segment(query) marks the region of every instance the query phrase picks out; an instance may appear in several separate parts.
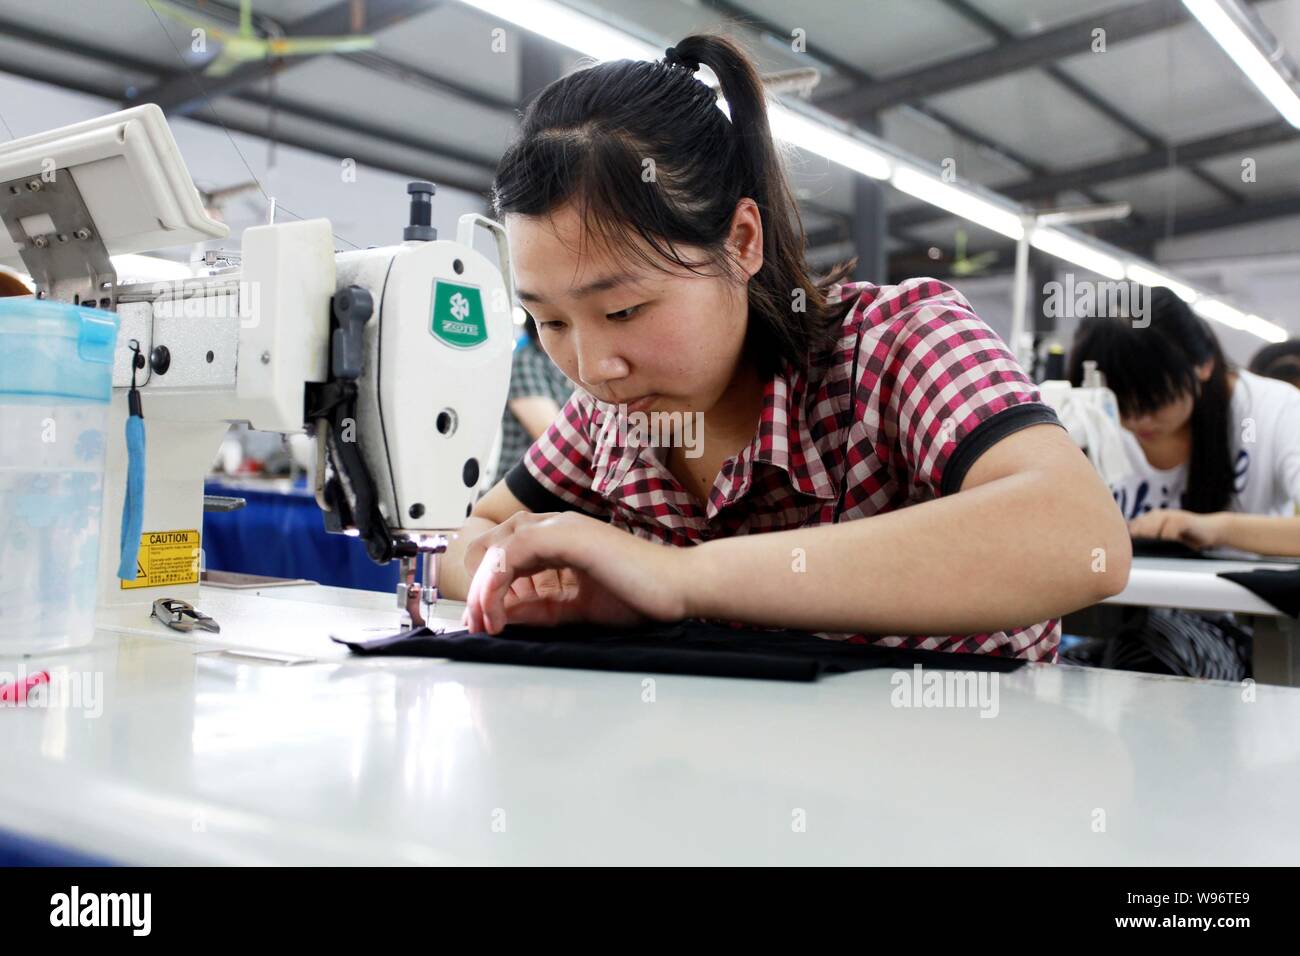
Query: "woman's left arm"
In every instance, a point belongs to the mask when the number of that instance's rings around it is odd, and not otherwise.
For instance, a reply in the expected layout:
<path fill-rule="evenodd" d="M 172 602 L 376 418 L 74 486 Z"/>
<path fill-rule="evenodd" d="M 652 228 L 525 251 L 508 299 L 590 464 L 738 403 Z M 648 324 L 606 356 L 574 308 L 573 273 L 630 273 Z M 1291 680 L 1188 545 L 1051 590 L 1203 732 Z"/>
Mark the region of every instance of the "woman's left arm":
<path fill-rule="evenodd" d="M 1124 589 L 1132 551 L 1125 523 L 1099 476 L 1061 427 L 1038 424 L 1015 432 L 990 447 L 968 468 L 960 492 L 896 511 L 834 525 L 717 539 L 685 550 L 652 544 L 597 522 L 562 515 L 514 532 L 503 530 L 483 546 L 502 550 L 481 563 L 467 600 L 467 624 L 494 633 L 506 623 L 553 623 L 593 616 L 579 612 L 597 587 L 619 604 L 609 619 L 703 617 L 806 630 L 876 633 L 977 633 L 1033 624 L 1094 603 Z"/>
<path fill-rule="evenodd" d="M 1131 559 L 1131 543 L 1121 513 L 1089 461 L 1059 426 L 1044 424 L 1022 429 L 996 443 L 970 466 L 959 493 L 865 519 L 800 530 L 716 540 L 693 549 L 694 578 L 691 615 L 813 630 L 876 633 L 977 633 L 1033 624 L 1096 603 L 1126 587 Z"/>
<path fill-rule="evenodd" d="M 1173 509 L 1162 509 L 1149 512 L 1129 522 L 1134 536 L 1176 540 L 1198 549 L 1226 547 L 1262 555 L 1300 556 L 1300 516 L 1282 516 L 1229 512 L 1203 514 Z"/>
<path fill-rule="evenodd" d="M 1220 544 L 1263 555 L 1300 556 L 1300 516 L 1273 516 L 1232 513 L 1222 513 L 1224 528 Z"/>

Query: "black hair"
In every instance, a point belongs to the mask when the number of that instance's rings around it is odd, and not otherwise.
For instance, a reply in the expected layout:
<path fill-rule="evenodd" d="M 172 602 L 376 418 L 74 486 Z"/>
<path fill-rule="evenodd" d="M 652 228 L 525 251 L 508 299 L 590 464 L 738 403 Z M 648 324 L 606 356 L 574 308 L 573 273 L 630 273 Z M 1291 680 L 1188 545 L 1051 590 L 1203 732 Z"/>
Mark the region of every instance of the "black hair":
<path fill-rule="evenodd" d="M 1151 413 L 1187 394 L 1195 396 L 1190 424 L 1192 437 L 1187 482 L 1182 504 L 1188 510 L 1205 514 L 1227 509 L 1235 488 L 1231 446 L 1229 368 L 1219 342 L 1208 324 L 1194 313 L 1184 301 L 1163 286 L 1151 290 L 1145 322 L 1128 315 L 1084 318 L 1077 329 L 1070 355 L 1069 380 L 1076 386 L 1082 385 L 1084 361 L 1095 361 L 1125 416 Z M 1196 368 L 1212 360 L 1214 368 L 1207 382 L 1201 383 Z"/>
<path fill-rule="evenodd" d="M 852 298 L 833 306 L 826 301 L 829 288 L 849 275 L 857 260 L 844 263 L 819 280 L 811 276 L 805 258 L 806 236 L 768 122 L 764 89 L 756 68 L 737 42 L 718 35 L 692 35 L 678 42 L 664 61 L 615 60 L 584 68 L 550 84 L 526 107 L 518 134 L 499 162 L 493 187 L 493 208 L 498 219 L 509 213 L 542 217 L 573 201 L 587 232 L 606 248 L 668 272 L 674 265 L 699 274 L 706 265 L 740 281 L 744 276 L 725 248 L 736 204 L 747 196 L 759 207 L 763 231 L 763 265 L 748 281 L 749 321 L 746 349 L 761 372 L 771 374 L 785 360 L 802 372 L 825 355 L 839 337 L 842 320 L 852 306 Z M 693 74 L 702 63 L 716 75 L 731 119 L 717 105 L 717 92 Z M 708 250 L 703 261 L 688 261 L 677 249 L 684 244 Z"/>
<path fill-rule="evenodd" d="M 1260 375 L 1281 380 L 1300 387 L 1300 339 L 1292 338 L 1282 342 L 1266 345 L 1257 352 L 1249 364 L 1249 370 Z"/>

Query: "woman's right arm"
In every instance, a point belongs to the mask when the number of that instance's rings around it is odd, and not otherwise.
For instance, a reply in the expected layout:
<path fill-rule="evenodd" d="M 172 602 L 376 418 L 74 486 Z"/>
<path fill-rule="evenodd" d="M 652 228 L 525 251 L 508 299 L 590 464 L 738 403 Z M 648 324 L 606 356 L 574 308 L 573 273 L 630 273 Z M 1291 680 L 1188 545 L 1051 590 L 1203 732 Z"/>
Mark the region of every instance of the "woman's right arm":
<path fill-rule="evenodd" d="M 509 519 L 515 513 L 530 510 L 511 493 L 503 478 L 475 504 L 470 515 L 439 560 L 438 571 L 438 585 L 440 596 L 453 600 L 464 601 L 476 568 L 466 568 L 465 561 L 469 546 L 476 538 Z"/>

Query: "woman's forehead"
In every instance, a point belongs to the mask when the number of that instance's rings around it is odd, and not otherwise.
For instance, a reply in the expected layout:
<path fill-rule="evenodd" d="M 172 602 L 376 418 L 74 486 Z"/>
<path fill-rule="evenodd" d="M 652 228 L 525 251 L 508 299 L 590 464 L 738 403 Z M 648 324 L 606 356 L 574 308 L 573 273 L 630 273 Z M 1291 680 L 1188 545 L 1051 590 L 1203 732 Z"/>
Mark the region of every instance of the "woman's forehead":
<path fill-rule="evenodd" d="M 571 208 L 566 206 L 550 215 L 528 216 L 509 214 L 504 217 L 520 301 L 539 303 L 558 298 L 579 299 L 610 290 L 656 287 L 677 277 L 692 278 L 691 270 L 676 268 L 641 237 L 630 231 L 594 233 Z"/>

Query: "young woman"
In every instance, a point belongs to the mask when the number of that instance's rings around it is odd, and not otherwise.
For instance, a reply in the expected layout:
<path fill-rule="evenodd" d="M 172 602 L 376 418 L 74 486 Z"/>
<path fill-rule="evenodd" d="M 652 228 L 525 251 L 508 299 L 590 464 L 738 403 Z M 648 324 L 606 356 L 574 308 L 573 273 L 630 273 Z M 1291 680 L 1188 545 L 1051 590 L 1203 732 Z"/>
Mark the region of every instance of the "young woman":
<path fill-rule="evenodd" d="M 1111 490 L 1134 536 L 1177 540 L 1196 548 L 1217 548 L 1268 555 L 1300 556 L 1300 517 L 1293 515 L 1293 502 L 1300 500 L 1300 391 L 1287 383 L 1230 367 L 1211 328 L 1167 288 L 1152 290 L 1147 325 L 1124 318 L 1089 318 L 1080 323 L 1071 352 L 1070 377 L 1076 385 L 1082 382 L 1084 361 L 1094 360 L 1118 398 L 1131 474 Z"/>
<path fill-rule="evenodd" d="M 550 624 L 581 620 L 617 626 L 692 617 L 800 629 L 862 641 L 1053 660 L 1059 639 L 1059 616 L 1122 590 L 1131 558 L 1128 535 L 1107 490 L 1005 347 L 959 294 L 938 281 L 919 279 L 894 287 L 816 282 L 807 274 L 801 225 L 770 133 L 760 78 L 742 51 L 725 38 L 693 35 L 669 50 L 663 62 L 608 62 L 555 81 L 532 102 L 496 176 L 494 205 L 508 232 L 519 299 L 536 319 L 546 351 L 578 388 L 559 416 L 502 483 L 482 498 L 443 563 L 443 593 L 467 599 L 466 625 L 495 634 L 507 623 Z M 671 448 L 626 437 L 637 414 L 680 419 Z M 695 73 L 702 63 L 717 76 L 730 116 Z M 699 422 L 697 441 L 687 448 L 684 414 Z"/>

